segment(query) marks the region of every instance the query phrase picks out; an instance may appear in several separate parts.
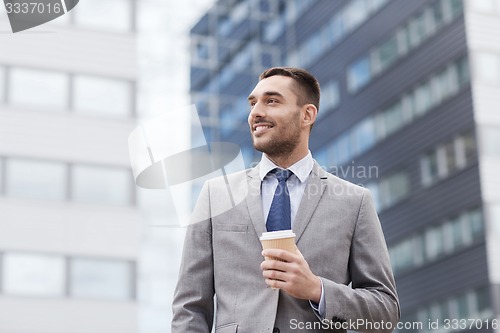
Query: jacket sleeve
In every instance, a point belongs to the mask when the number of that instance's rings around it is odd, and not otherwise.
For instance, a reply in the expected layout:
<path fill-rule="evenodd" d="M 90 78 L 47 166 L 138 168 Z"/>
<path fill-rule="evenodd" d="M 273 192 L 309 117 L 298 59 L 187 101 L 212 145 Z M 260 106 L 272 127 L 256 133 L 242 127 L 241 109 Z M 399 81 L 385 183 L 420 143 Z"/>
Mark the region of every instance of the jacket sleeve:
<path fill-rule="evenodd" d="M 348 329 L 364 332 L 390 332 L 395 329 L 400 317 L 400 307 L 387 248 L 379 220 L 369 191 L 365 190 L 361 199 L 359 210 L 351 244 L 349 263 L 349 269 L 352 287 L 341 284 L 322 278 L 326 307 L 325 319 L 331 321 L 345 321 L 352 326 Z"/>
<path fill-rule="evenodd" d="M 190 225 L 187 227 L 181 264 L 177 285 L 175 290 L 172 309 L 173 308 L 172 333 L 209 333 L 212 329 L 214 313 L 214 281 L 213 279 L 214 273 L 212 245 L 212 232 L 210 214 L 209 189 L 208 183 L 205 183 L 195 207 Z M 201 215 L 205 219 L 198 220 Z"/>

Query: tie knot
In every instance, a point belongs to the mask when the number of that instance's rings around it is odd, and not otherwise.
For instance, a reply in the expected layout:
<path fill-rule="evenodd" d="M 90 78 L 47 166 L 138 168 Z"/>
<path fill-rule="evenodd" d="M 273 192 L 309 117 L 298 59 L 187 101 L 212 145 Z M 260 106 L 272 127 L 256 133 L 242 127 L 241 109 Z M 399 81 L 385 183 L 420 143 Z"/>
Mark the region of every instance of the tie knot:
<path fill-rule="evenodd" d="M 286 182 L 288 179 L 293 173 L 292 171 L 285 169 L 274 168 L 270 173 L 273 173 L 276 177 L 278 180 L 278 182 Z"/>

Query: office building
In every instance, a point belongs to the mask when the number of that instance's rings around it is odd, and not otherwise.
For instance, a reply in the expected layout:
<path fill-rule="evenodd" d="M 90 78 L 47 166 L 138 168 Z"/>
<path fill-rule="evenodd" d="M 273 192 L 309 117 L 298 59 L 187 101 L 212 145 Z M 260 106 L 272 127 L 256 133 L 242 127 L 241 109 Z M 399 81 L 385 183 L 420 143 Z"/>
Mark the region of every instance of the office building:
<path fill-rule="evenodd" d="M 402 308 L 402 322 L 413 326 L 399 331 L 431 331 L 427 323 L 438 321 L 442 330 L 499 332 L 500 306 L 500 242 L 500 180 L 498 173 L 500 166 L 500 118 L 494 107 L 499 104 L 500 70 L 500 3 L 496 1 L 429 0 L 417 1 L 393 0 L 289 0 L 219 0 L 192 29 L 191 93 L 205 127 L 205 137 L 210 141 L 229 141 L 240 145 L 248 167 L 259 160 L 260 153 L 253 151 L 246 121 L 249 110 L 246 98 L 264 69 L 273 66 L 296 66 L 305 68 L 317 76 L 322 87 L 322 98 L 317 122 L 313 129 L 310 146 L 316 160 L 338 176 L 369 188 L 375 200 L 390 252 Z M 446 319 L 472 319 L 464 326 L 446 326 Z"/>
<path fill-rule="evenodd" d="M 80 2 L 74 9 L 54 21 L 26 31 L 12 34 L 4 10 L 0 15 L 0 46 L 0 331 L 25 333 L 52 332 L 134 333 L 138 329 L 136 284 L 140 249 L 140 215 L 136 203 L 136 192 L 128 155 L 127 136 L 135 126 L 137 61 L 135 25 L 136 0 L 86 0 Z"/>

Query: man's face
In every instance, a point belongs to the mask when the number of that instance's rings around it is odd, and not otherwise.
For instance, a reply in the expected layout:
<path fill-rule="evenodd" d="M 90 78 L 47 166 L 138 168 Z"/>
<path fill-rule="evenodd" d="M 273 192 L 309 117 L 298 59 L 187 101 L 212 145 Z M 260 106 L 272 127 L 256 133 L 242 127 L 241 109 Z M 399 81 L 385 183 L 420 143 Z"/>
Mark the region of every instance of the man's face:
<path fill-rule="evenodd" d="M 289 77 L 276 75 L 262 80 L 258 83 L 248 98 L 251 109 L 248 119 L 252 139 L 255 149 L 265 153 L 270 156 L 282 156 L 286 154 L 290 154 L 296 148 L 300 141 L 301 129 L 301 115 L 300 108 L 297 103 L 297 88 L 295 88 L 293 79 Z"/>

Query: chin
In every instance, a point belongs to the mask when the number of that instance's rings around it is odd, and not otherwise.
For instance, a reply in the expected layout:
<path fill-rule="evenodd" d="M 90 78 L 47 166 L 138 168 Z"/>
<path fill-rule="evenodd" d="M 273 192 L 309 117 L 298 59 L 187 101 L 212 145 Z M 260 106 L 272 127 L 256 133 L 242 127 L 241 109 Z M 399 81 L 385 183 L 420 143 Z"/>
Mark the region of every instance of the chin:
<path fill-rule="evenodd" d="M 270 145 L 269 144 L 265 142 L 263 142 L 257 138 L 253 137 L 252 139 L 253 147 L 258 151 L 266 153 L 266 147 Z"/>

